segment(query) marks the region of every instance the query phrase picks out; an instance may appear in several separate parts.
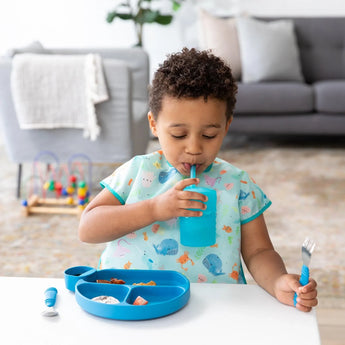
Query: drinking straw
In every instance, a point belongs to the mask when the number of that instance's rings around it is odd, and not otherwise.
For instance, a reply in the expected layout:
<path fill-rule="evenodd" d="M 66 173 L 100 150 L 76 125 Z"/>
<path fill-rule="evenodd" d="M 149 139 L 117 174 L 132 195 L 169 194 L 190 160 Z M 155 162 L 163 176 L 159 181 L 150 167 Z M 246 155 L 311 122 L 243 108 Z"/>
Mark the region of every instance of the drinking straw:
<path fill-rule="evenodd" d="M 196 165 L 192 165 L 191 167 L 190 174 L 190 178 L 195 178 L 196 176 Z M 189 187 L 195 188 L 196 186 L 197 185 L 193 184 Z"/>
<path fill-rule="evenodd" d="M 196 176 L 196 165 L 192 165 L 191 167 L 190 174 L 190 178 L 195 178 Z"/>

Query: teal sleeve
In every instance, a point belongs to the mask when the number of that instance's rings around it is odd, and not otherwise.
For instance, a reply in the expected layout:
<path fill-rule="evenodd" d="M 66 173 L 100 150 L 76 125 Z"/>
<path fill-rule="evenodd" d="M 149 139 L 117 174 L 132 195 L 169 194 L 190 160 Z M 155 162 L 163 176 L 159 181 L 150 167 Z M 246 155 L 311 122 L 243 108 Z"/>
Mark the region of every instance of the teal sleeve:
<path fill-rule="evenodd" d="M 138 163 L 136 157 L 127 162 L 122 165 L 118 168 L 109 176 L 100 182 L 100 185 L 110 191 L 121 203 L 121 204 L 125 204 L 132 187 L 134 179 L 136 178 L 136 175 Z"/>
<path fill-rule="evenodd" d="M 267 197 L 265 193 L 262 190 L 256 183 L 247 173 L 243 173 L 242 177 L 241 175 L 239 198 L 239 204 L 241 223 L 242 224 L 248 223 L 259 216 L 271 205 L 271 201 Z"/>

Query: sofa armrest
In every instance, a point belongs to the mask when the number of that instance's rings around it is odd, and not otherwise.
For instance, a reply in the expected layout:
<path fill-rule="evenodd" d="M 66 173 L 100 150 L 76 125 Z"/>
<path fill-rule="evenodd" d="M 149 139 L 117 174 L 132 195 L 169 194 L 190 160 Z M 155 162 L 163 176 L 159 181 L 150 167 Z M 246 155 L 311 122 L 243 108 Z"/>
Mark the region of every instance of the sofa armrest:
<path fill-rule="evenodd" d="M 125 61 L 131 72 L 132 90 L 132 98 L 135 100 L 143 100 L 147 101 L 148 98 L 147 93 L 147 87 L 149 83 L 149 58 L 146 51 L 138 47 L 132 48 L 104 48 L 98 49 L 80 48 L 76 49 L 70 48 L 66 49 L 46 49 L 46 54 L 86 54 L 90 53 L 99 54 L 104 59 L 113 59 Z M 142 86 L 146 85 L 146 87 Z"/>

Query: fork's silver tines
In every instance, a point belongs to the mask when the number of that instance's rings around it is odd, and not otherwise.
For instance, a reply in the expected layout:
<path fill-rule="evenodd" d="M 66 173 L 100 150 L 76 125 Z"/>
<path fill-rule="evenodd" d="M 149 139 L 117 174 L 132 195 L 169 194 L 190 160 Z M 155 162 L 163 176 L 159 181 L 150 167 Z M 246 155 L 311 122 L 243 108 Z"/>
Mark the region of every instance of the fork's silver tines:
<path fill-rule="evenodd" d="M 315 247 L 315 242 L 307 237 L 303 243 L 302 248 L 302 259 L 303 263 L 305 266 L 309 266 L 311 255 Z"/>

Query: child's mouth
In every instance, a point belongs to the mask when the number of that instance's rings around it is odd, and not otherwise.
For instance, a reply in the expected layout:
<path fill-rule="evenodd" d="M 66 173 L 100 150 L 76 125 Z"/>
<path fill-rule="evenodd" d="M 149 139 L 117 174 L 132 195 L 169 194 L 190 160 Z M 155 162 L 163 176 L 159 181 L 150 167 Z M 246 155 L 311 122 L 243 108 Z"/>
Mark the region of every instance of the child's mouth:
<path fill-rule="evenodd" d="M 201 165 L 202 164 L 197 164 L 183 163 L 184 168 L 186 172 L 186 175 L 190 175 L 190 173 L 192 165 L 195 165 L 196 167 L 196 171 L 198 171 L 198 169 Z"/>

